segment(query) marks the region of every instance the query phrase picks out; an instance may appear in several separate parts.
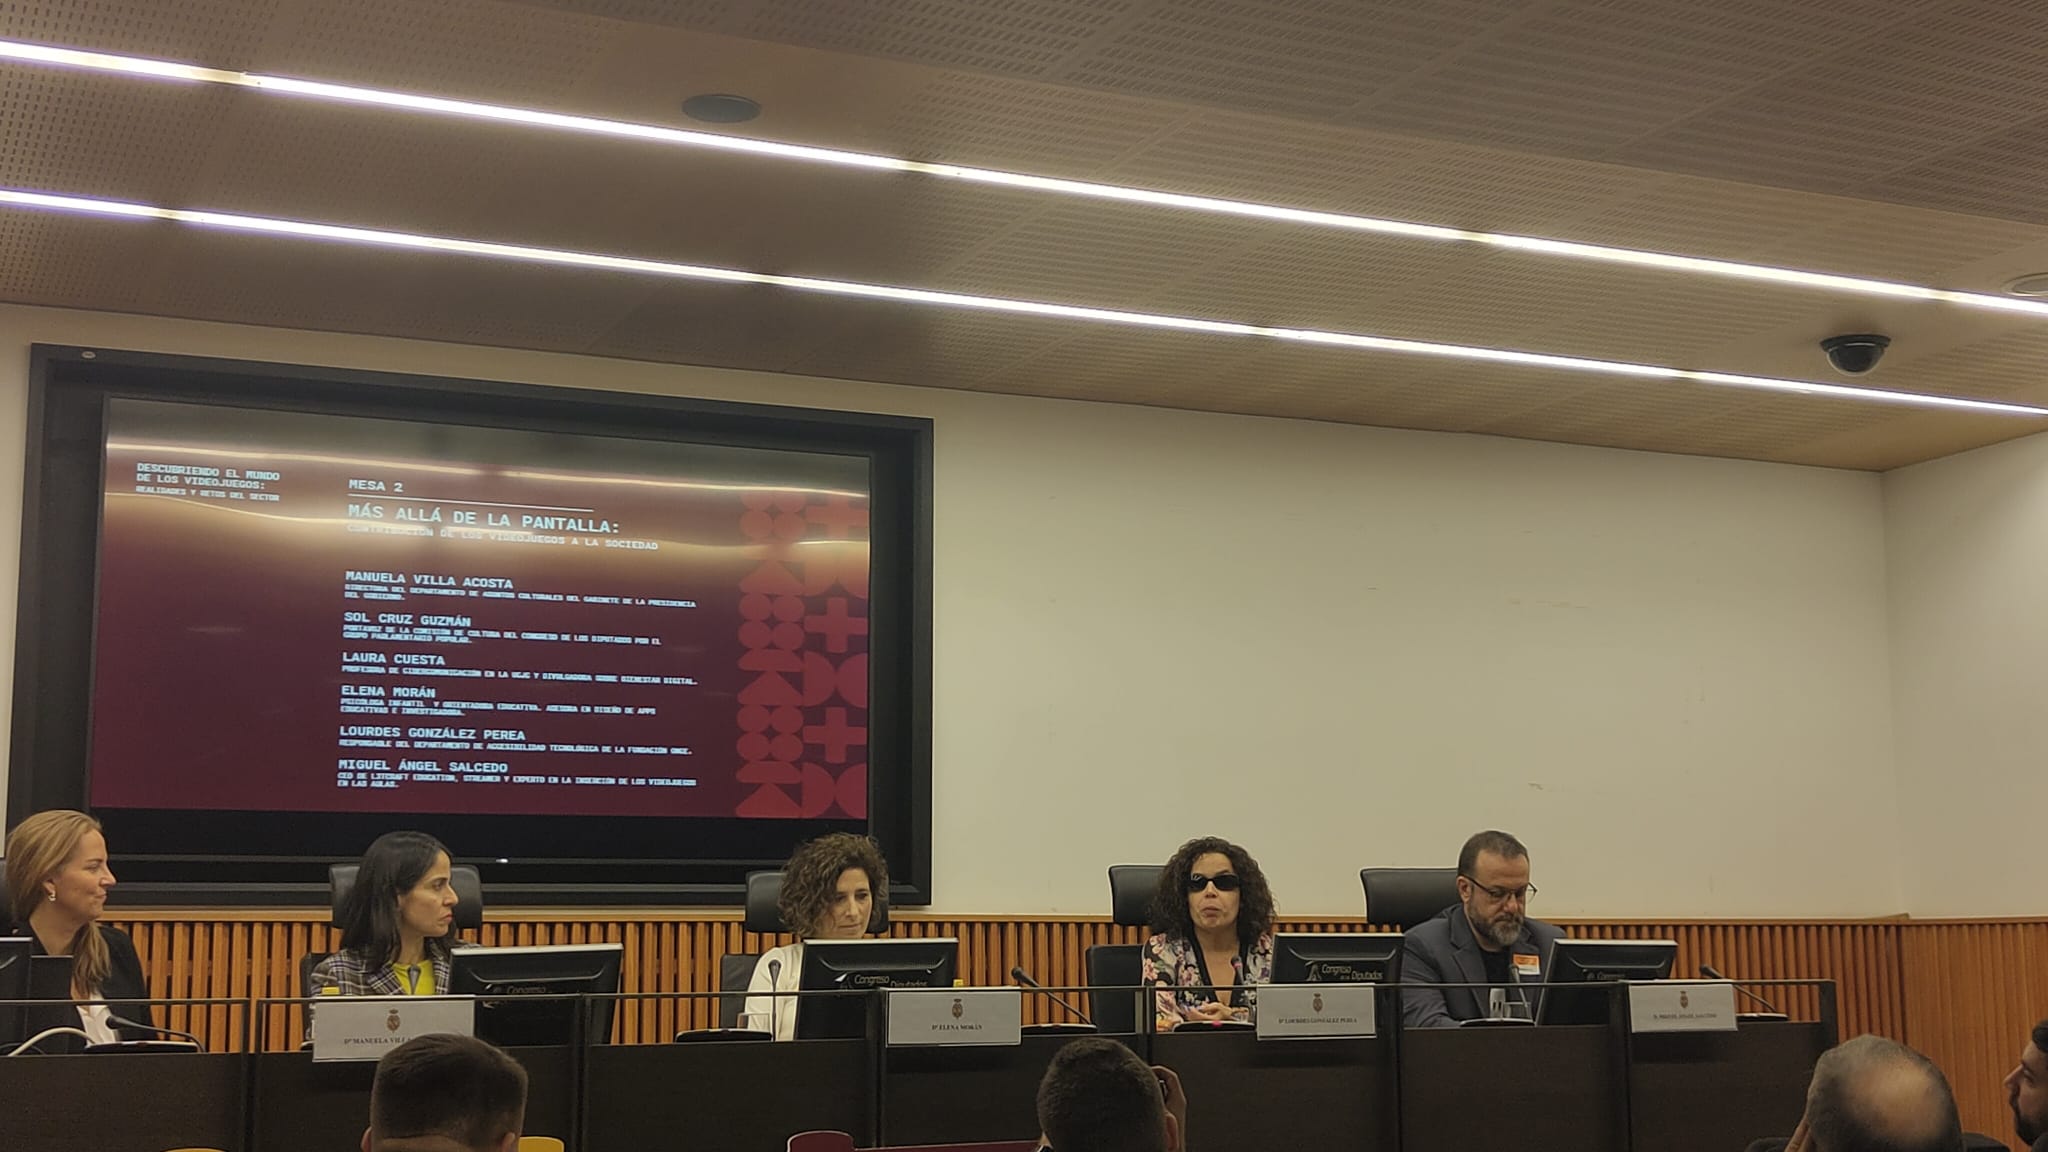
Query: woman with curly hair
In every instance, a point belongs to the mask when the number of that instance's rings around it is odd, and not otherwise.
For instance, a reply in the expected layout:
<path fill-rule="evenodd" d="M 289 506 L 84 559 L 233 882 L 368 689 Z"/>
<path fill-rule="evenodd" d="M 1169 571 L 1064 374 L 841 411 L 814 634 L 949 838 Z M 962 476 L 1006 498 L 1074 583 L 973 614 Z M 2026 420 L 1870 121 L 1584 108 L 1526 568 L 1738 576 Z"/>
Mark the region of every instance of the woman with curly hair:
<path fill-rule="evenodd" d="M 770 949 L 756 964 L 741 1018 L 742 1028 L 772 1032 L 776 1041 L 794 1040 L 798 1003 L 794 997 L 777 995 L 798 991 L 805 939 L 858 939 L 870 930 L 878 900 L 886 900 L 888 883 L 887 864 L 873 839 L 850 833 L 833 833 L 800 845 L 784 867 L 779 907 L 784 923 L 800 937 L 797 942 Z"/>
<path fill-rule="evenodd" d="M 1270 982 L 1272 972 L 1274 901 L 1266 880 L 1256 861 L 1242 847 L 1221 838 L 1204 837 L 1183 844 L 1161 871 L 1152 914 L 1153 926 L 1161 930 L 1148 941 L 1142 967 L 1142 980 L 1157 987 L 1155 1013 L 1159 1030 L 1170 1030 L 1184 1023 L 1251 1022 L 1256 1009 L 1255 985 Z"/>

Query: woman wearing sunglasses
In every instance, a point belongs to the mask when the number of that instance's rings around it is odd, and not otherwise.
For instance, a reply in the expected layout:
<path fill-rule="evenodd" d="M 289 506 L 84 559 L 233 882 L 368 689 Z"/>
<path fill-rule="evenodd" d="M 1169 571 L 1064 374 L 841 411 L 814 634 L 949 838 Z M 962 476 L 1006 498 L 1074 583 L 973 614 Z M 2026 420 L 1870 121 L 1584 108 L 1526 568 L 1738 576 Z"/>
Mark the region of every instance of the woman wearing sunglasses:
<path fill-rule="evenodd" d="M 1268 884 L 1256 861 L 1242 847 L 1221 838 L 1203 837 L 1184 843 L 1161 871 L 1152 920 L 1161 931 L 1149 939 L 1143 963 L 1143 980 L 1158 987 L 1155 1009 L 1158 1029 L 1169 1030 L 1183 1023 L 1250 1022 L 1255 1011 L 1255 985 L 1271 981 L 1274 904 Z"/>

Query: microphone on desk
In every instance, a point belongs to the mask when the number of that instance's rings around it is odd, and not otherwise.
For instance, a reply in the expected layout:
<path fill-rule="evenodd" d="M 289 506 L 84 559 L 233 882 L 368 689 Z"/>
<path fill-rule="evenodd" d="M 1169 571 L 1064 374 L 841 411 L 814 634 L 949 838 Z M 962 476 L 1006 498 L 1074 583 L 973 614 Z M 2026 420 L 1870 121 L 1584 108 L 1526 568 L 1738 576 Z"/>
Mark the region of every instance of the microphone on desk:
<path fill-rule="evenodd" d="M 191 1043 L 203 1052 L 204 1045 L 197 1036 L 187 1032 L 132 1020 L 110 1014 L 107 1018 L 107 1022 L 114 1027 L 161 1034 Z"/>
<path fill-rule="evenodd" d="M 1703 963 L 1699 965 L 1699 970 L 1703 976 L 1709 979 L 1729 982 L 1738 993 L 1762 1006 L 1766 1013 L 1775 1018 L 1784 1019 L 1788 1018 L 1770 1002 L 1759 995 L 1751 992 L 1738 983 L 1731 980 L 1711 965 Z"/>
<path fill-rule="evenodd" d="M 1013 967 L 1010 974 L 1022 986 L 1041 991 L 1054 1002 L 1076 1016 L 1084 1023 L 1093 1024 L 1092 1018 L 1058 995 L 1045 990 L 1043 986 L 1029 975 L 1020 964 Z"/>
<path fill-rule="evenodd" d="M 779 1004 L 780 998 L 779 979 L 782 968 L 781 959 L 771 958 L 768 962 L 768 969 L 771 980 L 771 1026 L 770 1031 L 771 1039 L 779 1038 L 777 1028 L 779 1017 Z"/>

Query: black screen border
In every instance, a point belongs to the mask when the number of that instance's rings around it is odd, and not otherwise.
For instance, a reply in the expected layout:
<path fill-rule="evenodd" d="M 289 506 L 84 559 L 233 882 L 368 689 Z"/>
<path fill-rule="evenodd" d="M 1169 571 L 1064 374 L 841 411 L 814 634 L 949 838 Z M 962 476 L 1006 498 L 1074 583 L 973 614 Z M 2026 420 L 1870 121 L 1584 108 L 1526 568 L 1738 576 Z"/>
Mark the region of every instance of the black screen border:
<path fill-rule="evenodd" d="M 640 393 L 37 343 L 31 349 L 7 813 L 9 828 L 35 810 L 85 807 L 95 593 L 98 548 L 106 400 L 125 398 L 862 456 L 870 462 L 871 597 L 870 828 L 891 864 L 891 904 L 911 906 L 931 903 L 932 421 L 926 418 L 776 406 Z M 742 903 L 745 872 L 780 863 L 711 843 L 703 857 L 652 859 L 535 858 L 505 865 L 480 857 L 493 905 L 693 905 Z M 324 904 L 326 865 L 354 854 L 281 855 L 259 852 L 227 861 L 191 855 L 125 854 L 113 836 L 124 904 Z M 474 821 L 560 818 L 442 817 L 458 852 Z M 342 835 L 395 826 L 405 814 L 340 821 Z M 222 831 L 270 813 L 192 813 Z M 821 829 L 821 823 L 763 821 L 763 833 Z M 678 834 L 697 821 L 640 821 Z M 109 811 L 110 834 L 136 814 Z"/>

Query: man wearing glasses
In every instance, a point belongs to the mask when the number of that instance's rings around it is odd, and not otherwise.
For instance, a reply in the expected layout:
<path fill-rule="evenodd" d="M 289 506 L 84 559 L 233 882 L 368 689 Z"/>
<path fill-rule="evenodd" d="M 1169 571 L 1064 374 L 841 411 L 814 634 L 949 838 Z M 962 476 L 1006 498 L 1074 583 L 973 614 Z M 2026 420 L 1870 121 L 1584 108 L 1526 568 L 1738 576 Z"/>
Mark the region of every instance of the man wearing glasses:
<path fill-rule="evenodd" d="M 1403 994 L 1405 1027 L 1447 1027 L 1478 1019 L 1533 1019 L 1538 985 L 1552 944 L 1564 934 L 1554 926 L 1526 918 L 1527 906 L 1538 890 L 1531 884 L 1528 850 L 1514 835 L 1499 831 L 1483 831 L 1469 838 L 1460 853 L 1456 881 L 1459 903 L 1406 933 L 1402 976 L 1403 984 L 1459 983 L 1491 986 L 1486 988 L 1407 988 Z"/>

